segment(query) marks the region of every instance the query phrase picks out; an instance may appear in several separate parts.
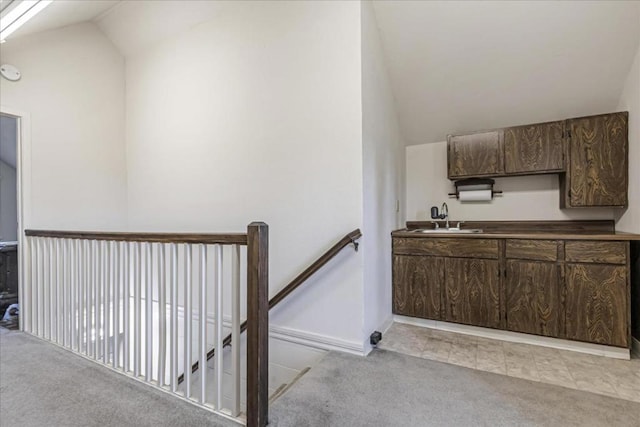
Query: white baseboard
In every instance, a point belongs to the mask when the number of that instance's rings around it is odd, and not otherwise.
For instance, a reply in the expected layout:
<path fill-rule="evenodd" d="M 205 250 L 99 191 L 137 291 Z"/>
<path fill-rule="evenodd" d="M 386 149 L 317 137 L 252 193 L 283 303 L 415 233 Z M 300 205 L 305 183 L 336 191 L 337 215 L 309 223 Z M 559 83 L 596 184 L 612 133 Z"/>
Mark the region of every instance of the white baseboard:
<path fill-rule="evenodd" d="M 269 337 L 322 350 L 344 352 L 357 355 L 365 355 L 365 346 L 361 343 L 354 341 L 349 341 L 338 338 L 281 326 L 270 325 L 269 330 Z M 223 327 L 227 328 L 231 328 L 231 316 L 223 316 Z M 215 325 L 215 315 L 207 313 L 207 325 Z M 178 318 L 184 318 L 184 311 L 183 307 L 178 307 Z M 199 319 L 198 312 L 192 313 L 192 320 L 197 322 Z M 393 320 L 389 318 L 389 327 Z"/>
<path fill-rule="evenodd" d="M 573 341 L 556 338 L 545 337 L 513 332 L 440 321 L 414 318 L 400 315 L 394 315 L 394 321 L 396 322 L 463 334 L 517 343 L 528 344 L 595 355 L 619 359 L 629 360 L 631 351 L 627 349 L 603 345 Z"/>
<path fill-rule="evenodd" d="M 392 314 L 387 320 L 383 322 L 379 329 L 379 330 L 383 335 L 383 339 L 384 337 L 384 335 L 392 325 L 394 321 L 394 318 Z"/>
<path fill-rule="evenodd" d="M 269 327 L 270 337 L 323 350 L 343 352 L 358 355 L 365 355 L 365 349 L 363 345 L 355 341 L 350 341 L 306 331 L 302 331 L 291 328 L 273 325 Z"/>

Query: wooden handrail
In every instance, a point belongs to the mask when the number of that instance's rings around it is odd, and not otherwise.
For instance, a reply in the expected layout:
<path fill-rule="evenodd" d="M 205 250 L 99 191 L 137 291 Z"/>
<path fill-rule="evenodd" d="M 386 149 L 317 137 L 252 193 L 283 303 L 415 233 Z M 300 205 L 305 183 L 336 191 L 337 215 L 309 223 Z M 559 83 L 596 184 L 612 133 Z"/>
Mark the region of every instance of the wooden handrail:
<path fill-rule="evenodd" d="M 73 239 L 98 240 L 134 242 L 173 243 L 204 244 L 216 244 L 229 245 L 234 244 L 243 245 L 247 245 L 247 233 L 241 233 L 208 234 L 204 233 L 167 233 L 145 232 L 110 232 L 76 231 L 42 230 L 29 229 L 24 231 L 26 236 L 35 237 L 60 238 Z"/>
<path fill-rule="evenodd" d="M 269 310 L 274 307 L 302 284 L 317 271 L 321 269 L 324 265 L 338 254 L 346 246 L 353 243 L 357 252 L 358 244 L 356 240 L 363 236 L 360 229 L 356 229 L 345 236 L 328 250 L 323 254 L 306 269 L 296 277 L 273 297 L 269 301 Z M 232 338 L 231 334 L 228 334 L 223 341 L 223 347 L 230 345 Z M 207 361 L 215 356 L 215 348 L 208 352 L 207 357 Z M 247 327 L 247 321 L 243 321 L 240 329 L 241 333 L 245 331 Z M 199 364 L 197 361 L 192 365 L 192 373 L 198 370 Z M 183 383 L 184 377 L 184 373 L 178 377 L 178 384 Z"/>

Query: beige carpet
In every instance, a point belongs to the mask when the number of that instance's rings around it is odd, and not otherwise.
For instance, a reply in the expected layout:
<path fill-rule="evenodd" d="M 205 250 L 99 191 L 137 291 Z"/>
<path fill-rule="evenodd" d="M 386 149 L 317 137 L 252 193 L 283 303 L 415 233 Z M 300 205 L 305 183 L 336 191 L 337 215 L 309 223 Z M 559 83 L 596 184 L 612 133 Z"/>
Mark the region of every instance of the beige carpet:
<path fill-rule="evenodd" d="M 331 352 L 270 407 L 271 422 L 279 427 L 328 426 L 466 426 L 597 426 L 640 427 L 640 404 L 634 402 L 466 368 L 382 350 L 375 350 L 367 358 Z"/>
<path fill-rule="evenodd" d="M 331 352 L 270 407 L 270 425 L 280 427 L 326 426 L 367 427 L 412 426 L 640 426 L 640 404 L 580 391 L 498 375 L 380 350 L 376 350 L 366 358 Z M 0 426 L 232 426 L 236 424 L 102 367 L 51 344 L 19 332 L 1 330 L 0 335 Z"/>
<path fill-rule="evenodd" d="M 237 426 L 238 424 L 219 417 L 212 413 L 121 375 L 59 347 L 23 333 L 0 328 L 0 427 L 115 426 Z"/>

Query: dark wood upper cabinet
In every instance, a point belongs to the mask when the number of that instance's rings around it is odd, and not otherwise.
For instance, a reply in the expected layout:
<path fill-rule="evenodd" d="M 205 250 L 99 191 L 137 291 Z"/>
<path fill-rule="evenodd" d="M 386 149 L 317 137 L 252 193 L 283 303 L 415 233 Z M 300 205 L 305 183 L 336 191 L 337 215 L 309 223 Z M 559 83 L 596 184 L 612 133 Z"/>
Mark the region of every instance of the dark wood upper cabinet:
<path fill-rule="evenodd" d="M 627 269 L 625 266 L 566 263 L 566 337 L 570 339 L 628 348 L 629 343 L 629 306 Z"/>
<path fill-rule="evenodd" d="M 564 161 L 563 146 L 564 122 L 559 120 L 554 122 L 529 125 L 508 128 L 504 130 L 505 174 L 526 174 L 564 172 Z"/>
<path fill-rule="evenodd" d="M 563 332 L 561 323 L 563 319 L 561 303 L 561 290 L 559 276 L 559 267 L 556 263 L 514 260 L 508 260 L 505 285 L 506 291 L 506 315 L 507 329 L 513 331 L 555 337 L 560 337 Z"/>
<path fill-rule="evenodd" d="M 504 134 L 503 130 L 482 132 L 466 135 L 448 136 L 448 175 L 449 179 L 455 179 L 468 177 L 491 176 L 499 176 L 504 174 Z"/>
<path fill-rule="evenodd" d="M 393 259 L 393 313 L 403 315 L 437 320 L 441 320 L 441 288 L 444 282 L 444 259 L 435 257 L 395 255 Z"/>
<path fill-rule="evenodd" d="M 496 328 L 501 327 L 500 316 L 500 297 L 499 262 L 494 260 L 459 258 L 445 258 L 444 320 L 454 322 Z"/>
<path fill-rule="evenodd" d="M 628 112 L 607 114 L 479 132 L 465 135 L 450 135 L 447 139 L 447 154 L 448 178 L 452 180 L 476 177 L 497 177 L 554 173 L 560 174 L 560 208 L 585 207 L 626 207 L 628 203 Z"/>
<path fill-rule="evenodd" d="M 561 178 L 561 201 L 562 207 L 626 207 L 628 202 L 627 198 L 628 176 L 628 112 L 615 113 L 567 120 L 567 129 L 569 133 L 569 143 L 567 169 L 566 176 Z"/>

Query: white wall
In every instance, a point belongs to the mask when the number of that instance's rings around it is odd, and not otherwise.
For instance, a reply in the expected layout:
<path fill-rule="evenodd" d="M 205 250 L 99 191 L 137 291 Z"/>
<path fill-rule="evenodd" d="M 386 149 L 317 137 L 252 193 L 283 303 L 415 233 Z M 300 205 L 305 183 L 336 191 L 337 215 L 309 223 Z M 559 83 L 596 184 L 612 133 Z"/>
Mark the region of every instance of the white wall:
<path fill-rule="evenodd" d="M 126 80 L 128 199 L 130 227 L 140 230 L 242 231 L 252 220 L 263 220 L 270 225 L 270 282 L 272 295 L 345 234 L 362 225 L 362 168 L 360 4 L 353 2 L 238 2 L 222 16 L 213 18 L 150 48 L 127 58 Z M 271 324 L 334 338 L 361 348 L 363 335 L 362 252 L 344 251 L 280 308 L 271 313 Z"/>
<path fill-rule="evenodd" d="M 454 183 L 447 179 L 447 165 L 446 142 L 406 147 L 407 177 L 407 220 L 430 220 L 430 206 L 441 206 L 444 201 L 448 203 L 450 220 L 544 220 L 595 219 L 614 219 L 614 210 L 606 208 L 572 209 L 561 210 L 559 206 L 559 184 L 557 175 L 546 175 L 500 178 L 496 179 L 494 190 L 503 190 L 502 196 L 497 196 L 490 202 L 462 203 L 454 198 L 448 198 L 447 193 L 455 191 Z"/>
<path fill-rule="evenodd" d="M 640 233 L 640 45 L 634 61 L 629 73 L 618 105 L 618 111 L 629 111 L 629 116 L 629 207 L 616 224 L 617 229 L 621 231 Z"/>
<path fill-rule="evenodd" d="M 18 222 L 17 217 L 17 190 L 16 169 L 7 163 L 0 160 L 0 241 L 17 241 Z"/>
<path fill-rule="evenodd" d="M 16 65 L 22 73 L 22 79 L 14 83 L 0 78 L 1 101 L 3 106 L 30 114 L 31 132 L 31 164 L 25 166 L 25 170 L 31 171 L 31 200 L 25 202 L 32 210 L 25 213 L 25 226 L 31 228 L 80 229 L 120 229 L 126 225 L 126 168 L 124 142 L 124 59 L 94 24 L 86 23 L 9 40 L 0 47 L 1 62 Z"/>
<path fill-rule="evenodd" d="M 366 1 L 362 3 L 362 57 L 363 155 L 364 210 L 362 247 L 364 258 L 364 305 L 365 315 L 364 326 L 366 334 L 382 328 L 391 321 L 391 241 L 390 232 L 401 225 L 402 212 L 396 212 L 396 203 L 404 207 L 404 184 L 403 180 L 404 146 L 400 133 L 395 108 L 395 103 L 389 81 L 375 15 L 371 3 Z"/>

